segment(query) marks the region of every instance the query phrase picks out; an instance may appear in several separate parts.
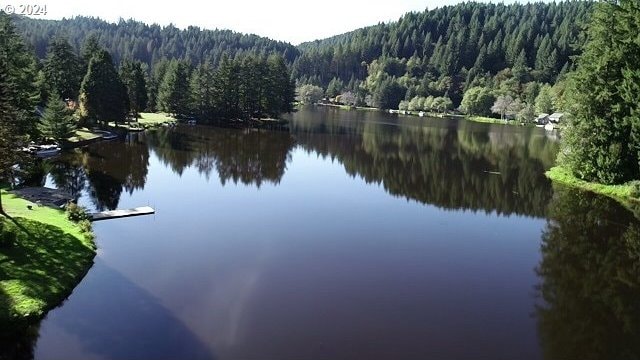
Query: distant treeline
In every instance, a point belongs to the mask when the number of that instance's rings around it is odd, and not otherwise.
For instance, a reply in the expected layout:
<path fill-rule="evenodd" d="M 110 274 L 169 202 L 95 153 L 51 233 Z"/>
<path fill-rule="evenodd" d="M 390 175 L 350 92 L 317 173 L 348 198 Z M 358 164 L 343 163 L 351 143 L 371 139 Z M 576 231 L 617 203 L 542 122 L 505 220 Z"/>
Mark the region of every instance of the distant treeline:
<path fill-rule="evenodd" d="M 167 61 L 181 60 L 195 67 L 207 61 L 216 68 L 225 56 L 232 59 L 249 53 L 264 57 L 273 54 L 280 54 L 290 68 L 299 88 L 299 101 L 312 101 L 325 96 L 346 104 L 374 106 L 380 108 L 408 107 L 412 99 L 416 110 L 450 110 L 459 107 L 467 90 L 475 88 L 472 98 L 485 89 L 482 101 L 461 110 L 478 115 L 492 115 L 491 106 L 502 96 L 503 105 L 518 100 L 513 106 L 503 108 L 498 116 L 513 115 L 526 108 L 525 118 L 534 113 L 534 103 L 544 84 L 560 84 L 551 97 L 548 91 L 544 96 L 545 103 L 536 107 L 538 112 L 562 110 L 563 76 L 573 68 L 573 57 L 579 54 L 585 41 L 583 30 L 593 6 L 592 1 L 566 1 L 557 3 L 495 4 L 468 2 L 405 15 L 395 22 L 371 26 L 326 39 L 302 44 L 298 47 L 261 37 L 219 30 L 203 30 L 194 26 L 181 30 L 173 26 L 148 25 L 132 20 L 110 23 L 94 18 L 80 17 L 59 21 L 19 18 L 16 25 L 39 58 L 45 58 L 51 38 L 58 35 L 66 37 L 77 52 L 88 37 L 94 36 L 105 49 L 111 53 L 116 64 L 128 59 L 139 61 L 148 66 L 146 70 L 150 76 Z M 425 99 L 437 99 L 437 106 L 427 106 Z"/>
<path fill-rule="evenodd" d="M 202 122 L 220 122 L 279 116 L 282 112 L 291 112 L 295 94 L 295 86 L 285 59 L 280 53 L 237 52 L 233 59 L 224 54 L 216 65 L 211 58 L 193 66 L 189 61 L 163 58 L 149 71 L 148 64 L 136 59 L 124 59 L 118 63 L 114 61 L 111 53 L 102 47 L 100 38 L 94 34 L 85 39 L 79 51 L 75 49 L 66 36 L 60 35 L 50 39 L 44 58 L 38 60 L 32 51 L 23 45 L 23 39 L 17 34 L 10 17 L 0 12 L 3 49 L 10 64 L 7 75 L 0 79 L 7 88 L 15 87 L 17 91 L 13 94 L 20 98 L 12 103 L 25 113 L 19 124 L 20 132 L 32 139 L 51 138 L 61 142 L 72 136 L 79 125 L 107 124 L 111 122 L 120 123 L 135 117 L 142 111 L 163 111 L 179 117 L 196 116 Z M 33 115 L 36 104 L 45 107 L 41 120 Z"/>
<path fill-rule="evenodd" d="M 52 38 L 62 36 L 67 38 L 76 51 L 80 51 L 87 38 L 94 36 L 99 40 L 101 46 L 110 53 L 117 64 L 126 59 L 138 60 L 150 66 L 164 59 L 172 59 L 185 60 L 194 66 L 206 60 L 217 66 L 225 55 L 232 58 L 237 55 L 249 53 L 268 55 L 277 53 L 283 55 L 288 62 L 292 62 L 299 54 L 299 50 L 290 44 L 254 35 L 248 35 L 226 30 L 207 30 L 191 26 L 184 30 L 171 26 L 148 25 L 134 20 L 122 20 L 117 23 L 110 23 L 93 17 L 78 17 L 57 21 L 15 17 L 14 21 L 18 30 L 33 48 L 37 57 L 41 59 L 45 57 Z"/>

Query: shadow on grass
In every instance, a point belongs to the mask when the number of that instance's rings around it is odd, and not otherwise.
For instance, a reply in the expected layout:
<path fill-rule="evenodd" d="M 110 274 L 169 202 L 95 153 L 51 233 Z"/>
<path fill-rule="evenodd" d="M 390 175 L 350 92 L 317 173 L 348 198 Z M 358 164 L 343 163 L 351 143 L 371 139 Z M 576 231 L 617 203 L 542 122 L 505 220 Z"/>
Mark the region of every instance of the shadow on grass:
<path fill-rule="evenodd" d="M 48 310 L 58 305 L 66 298 L 92 265 L 95 252 L 78 238 L 54 226 L 21 218 L 15 218 L 4 222 L 6 228 L 15 232 L 16 238 L 14 244 L 0 246 L 0 287 L 4 293 L 0 301 L 0 324 L 19 322 L 38 319 L 45 315 Z"/>
<path fill-rule="evenodd" d="M 1 222 L 3 217 L 11 222 L 22 231 L 26 233 L 27 235 L 32 236 L 32 235 L 26 227 L 25 227 L 18 221 L 13 217 L 3 211 L 0 211 L 0 220 Z"/>

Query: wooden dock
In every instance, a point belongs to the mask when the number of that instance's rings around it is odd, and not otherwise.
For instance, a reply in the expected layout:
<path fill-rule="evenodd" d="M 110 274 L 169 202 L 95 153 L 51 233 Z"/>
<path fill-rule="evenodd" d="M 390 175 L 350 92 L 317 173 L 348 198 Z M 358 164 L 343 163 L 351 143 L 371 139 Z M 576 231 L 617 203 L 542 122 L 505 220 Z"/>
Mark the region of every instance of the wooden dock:
<path fill-rule="evenodd" d="M 130 209 L 106 211 L 91 214 L 92 221 L 96 221 L 112 219 L 128 217 L 147 215 L 154 214 L 156 211 L 152 208 L 147 206 Z"/>

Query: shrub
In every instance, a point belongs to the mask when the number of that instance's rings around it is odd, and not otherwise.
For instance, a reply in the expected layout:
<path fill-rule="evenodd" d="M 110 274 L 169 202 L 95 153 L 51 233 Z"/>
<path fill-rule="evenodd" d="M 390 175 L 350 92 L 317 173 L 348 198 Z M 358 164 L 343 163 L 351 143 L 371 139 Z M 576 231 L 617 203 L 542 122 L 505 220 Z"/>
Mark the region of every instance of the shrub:
<path fill-rule="evenodd" d="M 89 220 L 90 216 L 83 207 L 79 206 L 73 202 L 69 202 L 66 206 L 65 208 L 67 215 L 68 219 L 75 222 L 80 222 L 84 220 Z"/>
<path fill-rule="evenodd" d="M 631 191 L 630 195 L 634 198 L 640 198 L 640 180 L 636 180 L 631 182 L 630 181 Z"/>

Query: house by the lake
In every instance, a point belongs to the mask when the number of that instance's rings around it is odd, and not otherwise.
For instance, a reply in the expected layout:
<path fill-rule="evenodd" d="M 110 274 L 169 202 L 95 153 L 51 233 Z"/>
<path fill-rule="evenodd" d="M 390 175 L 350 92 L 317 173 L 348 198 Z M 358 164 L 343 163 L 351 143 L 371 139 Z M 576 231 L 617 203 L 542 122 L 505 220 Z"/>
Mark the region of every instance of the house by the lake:
<path fill-rule="evenodd" d="M 550 115 L 549 116 L 549 122 L 556 124 L 560 123 L 562 120 L 564 116 L 564 114 L 562 113 L 554 113 Z"/>
<path fill-rule="evenodd" d="M 543 113 L 541 115 L 540 113 L 536 119 L 535 118 L 535 123 L 538 125 L 544 125 L 548 123 L 549 121 L 549 114 Z"/>

